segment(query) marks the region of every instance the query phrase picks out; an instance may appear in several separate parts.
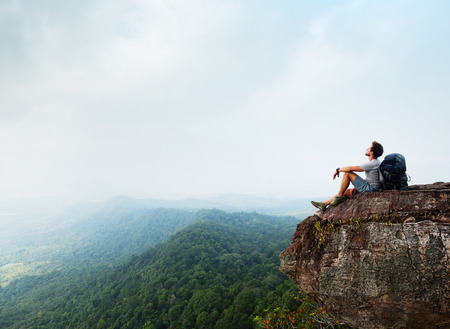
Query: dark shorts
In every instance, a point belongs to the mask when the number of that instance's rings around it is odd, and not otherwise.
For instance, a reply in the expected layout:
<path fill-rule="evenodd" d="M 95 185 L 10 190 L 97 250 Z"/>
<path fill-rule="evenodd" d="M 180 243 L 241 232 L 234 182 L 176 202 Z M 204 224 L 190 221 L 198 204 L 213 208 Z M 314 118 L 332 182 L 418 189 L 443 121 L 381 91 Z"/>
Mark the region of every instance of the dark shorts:
<path fill-rule="evenodd" d="M 376 191 L 372 186 L 359 176 L 356 176 L 352 183 L 355 188 L 356 188 L 357 192 L 357 193 L 376 192 Z"/>

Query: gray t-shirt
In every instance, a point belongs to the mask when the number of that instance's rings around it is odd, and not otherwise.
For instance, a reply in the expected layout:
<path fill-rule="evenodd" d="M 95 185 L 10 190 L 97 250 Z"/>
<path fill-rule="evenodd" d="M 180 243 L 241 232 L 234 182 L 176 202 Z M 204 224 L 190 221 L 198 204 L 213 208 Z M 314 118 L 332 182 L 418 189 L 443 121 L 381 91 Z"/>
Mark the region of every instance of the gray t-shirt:
<path fill-rule="evenodd" d="M 381 161 L 377 159 L 373 159 L 372 161 L 369 161 L 362 164 L 359 166 L 364 170 L 366 177 L 365 179 L 367 183 L 369 183 L 374 189 L 378 190 L 381 189 L 381 183 L 379 179 L 378 167 L 380 166 L 381 162 Z"/>

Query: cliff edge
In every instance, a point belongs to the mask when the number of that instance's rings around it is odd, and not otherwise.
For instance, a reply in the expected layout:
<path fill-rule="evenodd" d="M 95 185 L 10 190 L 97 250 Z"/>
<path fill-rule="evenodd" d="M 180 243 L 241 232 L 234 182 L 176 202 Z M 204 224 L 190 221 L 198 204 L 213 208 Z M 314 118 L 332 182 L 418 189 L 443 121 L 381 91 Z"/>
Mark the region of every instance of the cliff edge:
<path fill-rule="evenodd" d="M 341 204 L 307 218 L 298 225 L 290 246 L 280 254 L 281 270 L 314 300 L 341 320 L 356 328 L 450 328 L 450 183 L 435 183 L 435 184 L 411 186 L 409 191 L 388 191 L 362 194 L 351 197 Z"/>

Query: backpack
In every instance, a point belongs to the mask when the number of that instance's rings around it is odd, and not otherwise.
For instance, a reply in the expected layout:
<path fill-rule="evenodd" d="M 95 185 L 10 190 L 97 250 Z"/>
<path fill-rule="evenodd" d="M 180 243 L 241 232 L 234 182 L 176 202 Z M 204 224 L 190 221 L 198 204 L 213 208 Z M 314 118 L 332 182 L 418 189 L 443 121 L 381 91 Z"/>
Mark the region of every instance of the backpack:
<path fill-rule="evenodd" d="M 400 190 L 404 191 L 408 190 L 408 177 L 406 173 L 406 161 L 404 156 L 398 153 L 386 155 L 379 168 L 379 172 L 380 180 L 383 186 L 383 190 Z"/>

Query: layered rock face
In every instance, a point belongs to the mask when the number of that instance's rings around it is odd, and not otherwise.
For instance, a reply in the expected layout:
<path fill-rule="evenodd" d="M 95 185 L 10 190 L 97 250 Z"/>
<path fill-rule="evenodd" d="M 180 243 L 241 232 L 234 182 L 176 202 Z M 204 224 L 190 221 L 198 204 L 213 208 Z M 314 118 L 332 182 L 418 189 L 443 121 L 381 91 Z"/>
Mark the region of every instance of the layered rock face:
<path fill-rule="evenodd" d="M 280 254 L 281 265 L 280 269 L 314 300 L 341 320 L 356 328 L 450 328 L 450 183 L 435 183 L 437 184 L 411 186 L 409 191 L 388 191 L 356 195 L 337 206 L 307 218 L 298 225 L 291 245 Z"/>

